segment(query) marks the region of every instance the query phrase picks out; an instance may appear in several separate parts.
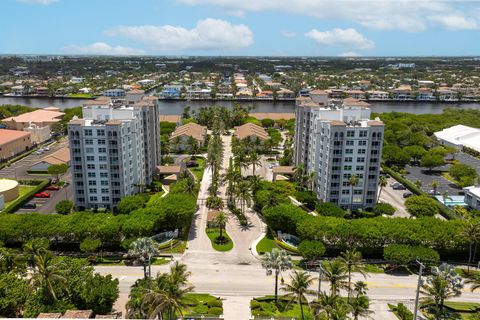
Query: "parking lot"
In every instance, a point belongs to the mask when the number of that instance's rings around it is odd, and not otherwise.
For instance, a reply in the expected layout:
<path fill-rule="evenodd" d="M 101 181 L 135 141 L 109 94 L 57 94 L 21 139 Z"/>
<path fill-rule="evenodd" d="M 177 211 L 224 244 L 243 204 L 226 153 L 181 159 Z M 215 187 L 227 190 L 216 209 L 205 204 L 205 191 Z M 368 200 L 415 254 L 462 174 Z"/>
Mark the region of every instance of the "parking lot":
<path fill-rule="evenodd" d="M 463 190 L 450 181 L 441 176 L 441 172 L 448 171 L 450 165 L 446 165 L 441 167 L 436 168 L 432 173 L 428 172 L 428 169 L 421 167 L 405 166 L 408 173 L 405 177 L 414 183 L 418 180 L 422 182 L 421 189 L 428 193 L 433 189 L 431 185 L 433 181 L 437 181 L 439 185 L 437 192 L 441 194 L 446 192 L 450 195 L 457 195 Z"/>

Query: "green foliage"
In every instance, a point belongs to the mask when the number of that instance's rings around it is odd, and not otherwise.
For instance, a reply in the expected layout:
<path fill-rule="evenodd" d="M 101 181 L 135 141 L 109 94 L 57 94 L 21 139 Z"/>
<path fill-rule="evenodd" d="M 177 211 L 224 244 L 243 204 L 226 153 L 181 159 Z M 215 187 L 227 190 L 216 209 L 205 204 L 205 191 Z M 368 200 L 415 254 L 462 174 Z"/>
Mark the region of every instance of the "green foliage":
<path fill-rule="evenodd" d="M 101 247 L 102 243 L 100 239 L 85 238 L 80 244 L 80 250 L 83 252 L 94 252 L 98 250 Z"/>
<path fill-rule="evenodd" d="M 440 252 L 456 250 L 462 252 L 466 248 L 467 240 L 459 236 L 466 222 L 458 220 L 445 221 L 434 218 L 421 218 L 413 219 L 376 217 L 368 219 L 364 218 L 349 220 L 340 218 L 319 216 L 315 217 L 309 216 L 298 223 L 297 228 L 298 235 L 303 239 L 315 240 L 320 239 L 329 248 L 334 248 L 340 251 L 354 247 L 364 252 L 379 252 L 386 244 L 405 244 L 430 247 Z"/>
<path fill-rule="evenodd" d="M 60 214 L 69 214 L 73 208 L 74 205 L 73 202 L 72 202 L 68 200 L 63 200 L 59 202 L 58 202 L 55 207 L 56 212 Z"/>
<path fill-rule="evenodd" d="M 317 203 L 317 198 L 315 193 L 311 191 L 297 191 L 295 194 L 295 198 L 307 207 L 307 208 L 314 209 Z"/>
<path fill-rule="evenodd" d="M 160 134 L 163 135 L 168 135 L 168 136 L 172 133 L 173 133 L 176 127 L 176 123 L 170 122 L 161 121 L 160 124 Z"/>
<path fill-rule="evenodd" d="M 8 118 L 9 117 L 17 116 L 24 113 L 30 112 L 36 110 L 36 108 L 26 107 L 28 106 L 4 104 L 6 105 L 4 105 L 0 106 L 0 119 Z"/>
<path fill-rule="evenodd" d="M 387 203 L 384 203 L 380 202 L 375 205 L 373 209 L 374 214 L 378 216 L 381 215 L 392 215 L 395 213 L 396 209 L 391 205 Z"/>
<path fill-rule="evenodd" d="M 322 256 L 323 256 L 326 250 L 326 249 L 324 245 L 321 241 L 309 240 L 302 240 L 298 246 L 298 250 L 302 256 L 306 259 L 310 260 L 314 260 L 318 259 Z"/>
<path fill-rule="evenodd" d="M 408 212 L 413 215 L 418 217 L 427 216 L 431 217 L 439 213 L 439 206 L 438 202 L 434 199 L 428 196 L 420 195 L 422 196 L 411 196 L 405 201 L 405 205 Z"/>
<path fill-rule="evenodd" d="M 64 174 L 66 173 L 68 169 L 68 165 L 64 163 L 60 163 L 62 164 L 58 164 L 50 165 L 47 169 L 48 174 L 53 175 L 55 175 L 57 178 L 58 180 L 59 175 Z"/>
<path fill-rule="evenodd" d="M 409 163 L 411 158 L 409 154 L 403 150 L 398 146 L 392 145 L 385 145 L 382 152 L 383 153 L 382 158 L 384 162 L 387 166 L 394 166 L 403 167 L 407 164 Z"/>
<path fill-rule="evenodd" d="M 470 186 L 474 184 L 474 180 L 477 176 L 477 173 L 475 168 L 471 166 L 464 164 L 454 164 L 449 170 L 449 175 L 455 179 L 457 184 L 461 187 L 463 187 Z"/>
<path fill-rule="evenodd" d="M 19 277 L 15 273 L 12 272 L 8 273 L 0 273 L 0 317 L 5 318 L 19 318 L 28 298 L 29 294 L 29 288 L 27 280 L 24 278 Z"/>
<path fill-rule="evenodd" d="M 279 230 L 292 234 L 296 234 L 297 231 L 296 228 L 297 223 L 305 219 L 309 215 L 305 211 L 298 207 L 292 204 L 282 204 L 263 210 L 263 215 L 269 227 L 276 231 Z"/>
<path fill-rule="evenodd" d="M 421 160 L 421 166 L 428 168 L 429 170 L 433 170 L 433 168 L 444 165 L 445 161 L 444 160 L 444 156 L 441 155 L 437 153 L 430 151 L 423 156 Z"/>
<path fill-rule="evenodd" d="M 417 161 L 423 157 L 425 155 L 426 151 L 424 147 L 422 146 L 416 145 L 413 145 L 405 147 L 402 149 L 415 161 Z"/>
<path fill-rule="evenodd" d="M 261 181 L 258 189 L 255 193 L 253 198 L 254 198 L 255 207 L 260 210 L 262 210 L 262 208 L 274 206 L 283 203 L 289 203 L 291 202 L 288 196 L 293 196 L 296 192 L 295 186 L 291 183 L 286 181 L 279 181 L 273 182 Z"/>
<path fill-rule="evenodd" d="M 97 273 L 88 277 L 87 278 L 80 294 L 80 297 L 83 301 L 84 309 L 90 309 L 97 314 L 106 314 L 111 312 L 113 305 L 118 298 L 119 294 L 119 283 L 118 279 L 113 279 L 111 274 L 104 276 Z"/>
<path fill-rule="evenodd" d="M 388 305 L 391 310 L 396 314 L 399 319 L 400 320 L 409 320 L 413 319 L 413 313 L 402 303 L 400 303 L 396 306 L 389 304 Z"/>
<path fill-rule="evenodd" d="M 223 209 L 223 200 L 221 197 L 215 196 L 209 196 L 206 200 L 206 207 L 210 209 L 219 210 Z"/>
<path fill-rule="evenodd" d="M 140 194 L 138 195 L 134 195 L 123 197 L 117 205 L 117 209 L 120 214 L 128 214 L 136 210 L 144 207 L 145 205 L 149 200 L 149 198 L 148 194 Z"/>
<path fill-rule="evenodd" d="M 317 204 L 315 207 L 315 211 L 321 215 L 324 216 L 330 216 L 342 218 L 345 216 L 346 212 L 341 208 L 335 204 L 330 202 L 322 202 L 324 203 Z"/>
<path fill-rule="evenodd" d="M 28 202 L 34 195 L 35 194 L 45 189 L 45 187 L 49 185 L 50 184 L 50 180 L 34 180 L 35 184 L 35 188 L 29 191 L 16 199 L 6 206 L 2 211 L 2 213 L 12 213 L 19 209 L 22 205 Z M 24 184 L 27 182 L 23 181 L 19 181 L 20 184 Z"/>
<path fill-rule="evenodd" d="M 438 262 L 440 258 L 438 252 L 432 249 L 421 246 L 413 246 L 398 244 L 394 244 L 384 247 L 384 259 L 391 262 L 396 265 L 406 266 L 412 263 L 417 259 L 422 262 L 429 264 L 434 264 Z"/>
<path fill-rule="evenodd" d="M 275 121 L 271 119 L 265 118 L 267 119 L 262 119 L 261 121 L 261 125 L 266 128 L 270 128 L 274 126 L 275 125 Z"/>

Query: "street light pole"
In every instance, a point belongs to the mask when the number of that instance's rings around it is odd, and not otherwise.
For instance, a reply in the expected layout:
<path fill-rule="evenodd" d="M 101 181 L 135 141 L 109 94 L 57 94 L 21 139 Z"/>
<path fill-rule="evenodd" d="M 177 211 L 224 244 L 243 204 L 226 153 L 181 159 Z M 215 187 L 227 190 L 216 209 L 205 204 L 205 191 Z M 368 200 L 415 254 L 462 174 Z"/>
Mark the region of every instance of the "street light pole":
<path fill-rule="evenodd" d="M 418 309 L 419 297 L 421 283 L 421 279 L 424 266 L 422 263 L 417 260 L 420 266 L 419 273 L 418 281 L 417 285 L 415 303 L 413 320 L 417 320 Z"/>

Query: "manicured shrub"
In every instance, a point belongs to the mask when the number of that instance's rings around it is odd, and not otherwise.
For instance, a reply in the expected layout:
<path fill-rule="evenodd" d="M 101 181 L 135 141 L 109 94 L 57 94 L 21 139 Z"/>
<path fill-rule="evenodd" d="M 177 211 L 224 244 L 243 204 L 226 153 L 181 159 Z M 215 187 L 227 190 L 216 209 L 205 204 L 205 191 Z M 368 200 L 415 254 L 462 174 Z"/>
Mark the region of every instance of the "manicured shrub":
<path fill-rule="evenodd" d="M 213 308 L 209 308 L 209 314 L 214 315 L 221 315 L 223 314 L 223 310 L 222 308 L 214 307 Z"/>
<path fill-rule="evenodd" d="M 381 215 L 392 215 L 395 213 L 396 209 L 391 205 L 387 203 L 384 203 L 380 202 L 375 205 L 373 209 L 374 214 L 378 216 Z"/>
<path fill-rule="evenodd" d="M 292 204 L 282 204 L 263 210 L 263 212 L 267 225 L 268 223 L 269 227 L 276 231 L 280 230 L 292 234 L 296 234 L 296 227 L 297 223 L 301 221 L 308 216 L 308 213 Z"/>
<path fill-rule="evenodd" d="M 312 260 L 318 259 L 325 254 L 326 249 L 323 243 L 319 241 L 311 240 L 302 240 L 298 247 L 298 250 L 305 259 Z"/>
<path fill-rule="evenodd" d="M 405 201 L 405 205 L 408 212 L 413 215 L 418 217 L 427 216 L 433 216 L 439 213 L 439 203 L 434 199 L 428 196 L 411 196 Z"/>
<path fill-rule="evenodd" d="M 440 258 L 438 252 L 432 249 L 420 246 L 411 246 L 399 244 L 393 244 L 384 248 L 384 259 L 391 262 L 396 265 L 400 265 L 404 266 L 414 262 L 418 259 L 420 261 L 425 263 L 432 264 L 438 262 Z"/>
<path fill-rule="evenodd" d="M 314 209 L 316 204 L 317 204 L 317 199 L 316 194 L 311 191 L 299 191 L 295 193 L 295 197 L 296 199 L 307 207 L 313 209 Z"/>
<path fill-rule="evenodd" d="M 316 212 L 323 216 L 332 216 L 342 218 L 345 216 L 346 212 L 341 208 L 335 204 L 330 202 L 324 202 L 320 204 L 317 204 L 315 207 Z"/>
<path fill-rule="evenodd" d="M 69 214 L 73 208 L 74 204 L 71 201 L 67 200 L 63 200 L 59 202 L 58 202 L 55 207 L 56 212 L 60 214 Z"/>

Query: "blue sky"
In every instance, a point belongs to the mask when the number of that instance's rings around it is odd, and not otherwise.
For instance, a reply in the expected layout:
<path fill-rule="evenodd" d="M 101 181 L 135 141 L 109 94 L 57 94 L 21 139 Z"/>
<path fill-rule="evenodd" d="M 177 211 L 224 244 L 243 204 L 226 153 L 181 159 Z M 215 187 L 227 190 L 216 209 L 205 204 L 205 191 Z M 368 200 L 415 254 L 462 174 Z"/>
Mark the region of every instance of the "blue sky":
<path fill-rule="evenodd" d="M 326 56 L 367 56 L 480 55 L 480 1 L 432 0 L 205 0 L 2 0 L 2 17 L 0 21 L 0 54 L 99 54 L 132 55 L 142 54 L 155 55 L 271 55 Z"/>

